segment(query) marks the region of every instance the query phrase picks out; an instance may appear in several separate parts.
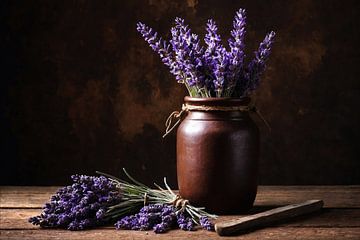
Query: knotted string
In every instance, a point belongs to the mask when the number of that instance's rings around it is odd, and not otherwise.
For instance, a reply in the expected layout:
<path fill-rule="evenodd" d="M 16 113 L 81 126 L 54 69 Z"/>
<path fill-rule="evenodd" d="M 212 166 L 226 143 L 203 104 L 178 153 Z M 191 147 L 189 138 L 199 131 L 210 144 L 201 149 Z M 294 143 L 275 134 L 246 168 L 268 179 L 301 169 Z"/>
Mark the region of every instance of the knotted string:
<path fill-rule="evenodd" d="M 165 133 L 163 136 L 164 139 L 179 123 L 180 123 L 182 119 L 183 114 L 188 110 L 184 109 L 184 104 L 182 108 L 182 109 L 179 113 L 179 111 L 175 111 L 170 114 L 165 123 L 166 128 Z M 177 119 L 177 120 L 172 126 L 172 123 L 173 119 Z"/>
<path fill-rule="evenodd" d="M 175 197 L 175 199 L 169 203 L 171 204 L 176 208 L 181 207 L 181 211 L 183 211 L 185 208 L 188 203 L 189 205 L 189 201 L 185 199 L 184 199 L 179 195 L 177 194 Z"/>
<path fill-rule="evenodd" d="M 254 106 L 209 106 L 184 104 L 182 105 L 182 109 L 179 113 L 179 111 L 175 111 L 170 114 L 165 123 L 165 127 L 166 127 L 165 133 L 163 136 L 164 139 L 177 125 L 179 125 L 182 120 L 183 115 L 187 112 L 192 110 L 207 111 L 235 111 L 248 112 L 252 112 L 256 113 L 261 120 L 262 120 L 269 130 L 269 132 L 271 132 L 271 128 L 270 126 L 258 109 Z M 172 125 L 174 119 L 175 120 L 177 121 L 173 124 Z"/>

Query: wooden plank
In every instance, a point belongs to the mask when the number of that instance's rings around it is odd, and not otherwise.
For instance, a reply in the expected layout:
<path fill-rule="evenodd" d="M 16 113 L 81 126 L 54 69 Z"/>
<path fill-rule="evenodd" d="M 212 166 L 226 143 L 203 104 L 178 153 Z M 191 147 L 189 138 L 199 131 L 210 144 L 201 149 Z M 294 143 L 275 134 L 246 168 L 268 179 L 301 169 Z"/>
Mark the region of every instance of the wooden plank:
<path fill-rule="evenodd" d="M 324 199 L 324 207 L 331 208 L 360 208 L 360 185 L 354 185 L 352 186 L 259 186 L 257 197 L 255 203 L 256 206 L 272 207 L 286 205 L 311 199 Z M 6 187 L 2 186 L 0 189 L 0 208 L 41 208 L 42 206 L 59 187 L 16 187 L 10 186 Z"/>
<path fill-rule="evenodd" d="M 294 217 L 320 210 L 323 205 L 323 200 L 309 200 L 301 203 L 288 205 L 281 207 L 276 208 L 255 214 L 250 215 L 241 217 L 240 218 L 228 221 L 221 221 L 215 224 L 215 230 L 219 235 L 224 236 L 228 235 L 253 228 L 262 226 L 266 225 L 270 225 L 281 220 L 289 220 Z"/>
<path fill-rule="evenodd" d="M 45 202 L 49 201 L 51 195 L 55 193 L 60 187 L 59 186 L 43 187 L 39 187 L 17 186 L 0 186 L 0 208 L 41 208 Z"/>
<path fill-rule="evenodd" d="M 0 231 L 0 239 L 52 239 L 57 239 L 61 240 L 68 239 L 80 240 L 85 239 L 95 239 L 99 240 L 106 239 L 120 239 L 124 240 L 131 239 L 171 239 L 175 240 L 180 239 L 240 239 L 244 240 L 263 239 L 281 239 L 285 240 L 302 239 L 316 240 L 335 239 L 358 240 L 360 236 L 360 228 L 277 228 L 273 227 L 252 232 L 239 236 L 228 237 L 220 237 L 214 232 L 209 232 L 204 230 L 200 230 L 192 232 L 188 232 L 180 230 L 173 230 L 165 234 L 154 234 L 153 232 L 133 231 L 127 231 L 123 230 L 119 231 L 107 229 L 84 231 L 79 231 L 75 232 L 62 230 L 4 230 Z"/>
<path fill-rule="evenodd" d="M 340 209 L 324 209 L 319 213 L 308 216 L 300 217 L 288 222 L 279 223 L 274 227 L 270 227 L 246 234 L 241 236 L 241 239 L 354 239 L 360 239 L 360 209 L 355 209 L 360 207 L 360 186 L 260 186 L 258 195 L 256 201 L 257 206 L 251 211 L 254 213 L 266 210 L 275 206 L 289 204 L 312 198 L 319 198 L 324 199 L 326 207 L 333 208 L 342 208 Z M 40 213 L 40 208 L 59 187 L 0 187 L 0 222 L 0 239 L 87 239 L 91 238 L 100 239 L 111 239 L 115 238 L 124 239 L 132 239 L 136 238 L 143 239 L 155 238 L 164 239 L 174 238 L 177 239 L 192 238 L 197 239 L 224 239 L 224 237 L 219 237 L 214 233 L 201 230 L 193 232 L 187 232 L 175 230 L 163 235 L 156 235 L 151 232 L 115 231 L 112 226 L 106 228 L 79 232 L 75 232 L 60 230 L 53 230 L 42 229 L 27 223 L 28 217 L 36 215 Z M 231 220 L 239 216 L 221 216 L 219 220 Z M 15 209 L 17 208 L 38 208 L 36 209 Z"/>
<path fill-rule="evenodd" d="M 33 225 L 28 222 L 28 219 L 33 216 L 39 215 L 39 214 L 41 210 L 37 209 L 0 209 L 0 229 L 39 229 L 39 227 Z"/>
<path fill-rule="evenodd" d="M 298 217 L 285 222 L 280 222 L 272 226 L 285 227 L 360 227 L 360 209 L 323 209 L 316 213 Z M 38 215 L 42 211 L 39 209 L 0 209 L 0 228 L 9 230 L 12 229 L 39 229 L 39 227 L 31 224 L 27 221 L 29 217 Z M 240 216 L 220 216 L 216 222 L 225 221 L 230 221 L 238 218 Z M 114 229 L 111 225 L 105 228 Z"/>
<path fill-rule="evenodd" d="M 324 208 L 360 208 L 360 185 L 338 185 L 336 186 L 259 186 L 258 190 L 258 194 L 256 198 L 255 205 L 262 206 L 282 206 L 308 200 L 309 199 L 322 199 L 324 202 Z"/>

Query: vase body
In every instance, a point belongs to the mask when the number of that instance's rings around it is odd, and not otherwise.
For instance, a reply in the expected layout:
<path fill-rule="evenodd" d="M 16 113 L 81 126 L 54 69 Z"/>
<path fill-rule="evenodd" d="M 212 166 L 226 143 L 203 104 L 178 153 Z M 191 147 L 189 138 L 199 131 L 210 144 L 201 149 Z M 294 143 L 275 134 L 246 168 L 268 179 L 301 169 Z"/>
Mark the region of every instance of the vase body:
<path fill-rule="evenodd" d="M 180 194 L 183 198 L 188 199 L 193 205 L 205 207 L 207 211 L 218 214 L 232 214 L 245 212 L 251 208 L 255 199 L 257 190 L 257 179 L 259 148 L 259 131 L 256 125 L 250 117 L 248 112 L 236 110 L 232 111 L 202 110 L 190 110 L 180 125 L 177 131 L 177 175 Z M 248 105 L 251 99 L 213 98 L 195 98 L 185 97 L 185 103 L 197 106 L 214 107 L 233 107 Z"/>

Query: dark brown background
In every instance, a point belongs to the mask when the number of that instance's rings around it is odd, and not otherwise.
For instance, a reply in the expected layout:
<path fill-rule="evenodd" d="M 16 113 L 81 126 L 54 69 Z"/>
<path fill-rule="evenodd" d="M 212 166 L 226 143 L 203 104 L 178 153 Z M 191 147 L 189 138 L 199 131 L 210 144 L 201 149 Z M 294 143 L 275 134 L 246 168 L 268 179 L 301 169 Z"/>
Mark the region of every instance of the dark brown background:
<path fill-rule="evenodd" d="M 161 182 L 162 176 L 168 176 L 173 187 L 176 183 L 175 152 L 175 134 L 163 140 L 164 121 L 170 112 L 180 107 L 185 92 L 135 30 L 135 23 L 140 20 L 155 28 L 164 36 L 169 37 L 169 28 L 176 15 L 185 18 L 193 30 L 203 36 L 206 19 L 210 16 L 220 23 L 220 31 L 223 37 L 228 37 L 234 12 L 240 7 L 247 8 L 248 18 L 246 45 L 250 56 L 268 30 L 277 31 L 276 44 L 260 89 L 255 94 L 254 99 L 266 119 L 270 122 L 273 131 L 269 133 L 262 123 L 254 116 L 262 132 L 262 149 L 260 165 L 260 184 L 359 184 L 360 154 L 359 108 L 360 98 L 359 59 L 360 29 L 359 25 L 360 1 L 263 1 L 259 0 L 235 1 L 211 1 L 207 0 L 167 1 L 163 0 L 125 1 L 1 1 L 1 69 L 1 184 L 43 185 L 67 183 L 71 173 L 93 174 L 96 169 L 119 176 L 120 168 L 125 167 L 139 179 L 148 183 L 154 181 Z"/>

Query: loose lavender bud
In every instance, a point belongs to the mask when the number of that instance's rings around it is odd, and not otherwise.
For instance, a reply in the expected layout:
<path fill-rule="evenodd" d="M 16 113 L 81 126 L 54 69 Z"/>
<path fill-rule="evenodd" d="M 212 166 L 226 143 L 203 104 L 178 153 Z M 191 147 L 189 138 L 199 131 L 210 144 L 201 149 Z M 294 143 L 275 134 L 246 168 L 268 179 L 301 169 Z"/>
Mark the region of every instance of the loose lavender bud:
<path fill-rule="evenodd" d="M 200 225 L 205 229 L 209 231 L 214 231 L 214 226 L 209 220 L 207 217 L 203 216 L 204 217 L 200 217 Z"/>
<path fill-rule="evenodd" d="M 80 230 L 103 224 L 106 222 L 104 214 L 106 210 L 107 206 L 116 204 L 121 201 L 121 196 L 116 184 L 109 179 L 103 176 L 97 177 L 81 175 L 73 175 L 72 179 L 74 183 L 70 186 L 67 186 L 59 189 L 55 195 L 51 197 L 51 202 L 44 205 L 42 214 L 38 216 L 30 218 L 29 222 L 35 225 L 39 225 L 42 227 L 54 227 L 72 230 Z"/>

